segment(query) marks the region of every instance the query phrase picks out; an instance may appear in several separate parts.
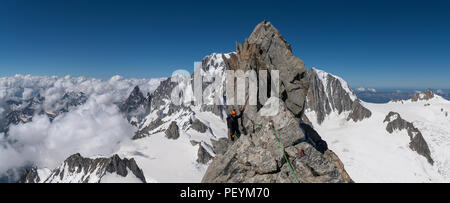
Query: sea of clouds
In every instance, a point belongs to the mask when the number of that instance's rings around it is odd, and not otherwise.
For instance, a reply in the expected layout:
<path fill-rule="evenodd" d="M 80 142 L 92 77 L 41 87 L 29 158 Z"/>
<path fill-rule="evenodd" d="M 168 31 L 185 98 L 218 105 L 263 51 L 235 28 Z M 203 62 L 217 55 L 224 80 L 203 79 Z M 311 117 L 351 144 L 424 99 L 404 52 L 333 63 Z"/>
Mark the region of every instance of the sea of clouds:
<path fill-rule="evenodd" d="M 136 129 L 120 114 L 117 103 L 125 100 L 137 84 L 145 94 L 155 90 L 162 79 L 128 79 L 116 76 L 106 80 L 81 77 L 69 77 L 17 75 L 13 77 L 0 77 L 0 116 L 4 110 L 3 105 L 8 100 L 29 99 L 39 94 L 45 98 L 44 108 L 50 108 L 63 97 L 66 92 L 84 92 L 88 98 L 85 104 L 73 109 L 67 113 L 60 115 L 51 122 L 46 115 L 35 115 L 32 122 L 11 126 L 7 137 L 0 134 L 0 175 L 11 169 L 15 169 L 28 165 L 34 165 L 40 168 L 54 168 L 71 155 L 75 153 L 80 153 L 84 156 L 108 156 L 115 152 L 122 143 L 129 142 Z"/>

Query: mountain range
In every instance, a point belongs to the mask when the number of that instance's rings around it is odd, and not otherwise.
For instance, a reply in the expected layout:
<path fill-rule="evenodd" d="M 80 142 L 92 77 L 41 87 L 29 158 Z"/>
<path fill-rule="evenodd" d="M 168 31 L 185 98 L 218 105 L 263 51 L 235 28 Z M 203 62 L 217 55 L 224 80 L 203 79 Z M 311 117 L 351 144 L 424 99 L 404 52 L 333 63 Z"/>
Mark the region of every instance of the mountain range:
<path fill-rule="evenodd" d="M 224 54 L 212 54 L 204 58 L 198 70 L 203 77 L 204 104 L 199 106 L 189 104 L 175 105 L 172 101 L 173 92 L 177 90 L 181 99 L 192 98 L 193 75 L 186 78 L 188 83 L 178 82 L 184 78 L 173 77 L 158 79 L 151 89 L 143 92 L 143 84 L 127 83 L 126 96 L 110 101 L 110 97 L 99 96 L 90 92 L 76 91 L 67 91 L 52 105 L 46 104 L 47 98 L 39 93 L 30 98 L 2 98 L 0 116 L 0 133 L 4 134 L 0 144 L 10 148 L 24 139 L 19 139 L 22 135 L 11 134 L 10 127 L 16 133 L 21 131 L 17 129 L 35 122 L 35 117 L 40 116 L 48 117 L 49 122 L 58 121 L 69 113 L 83 114 L 79 111 L 90 104 L 90 98 L 94 98 L 103 110 L 118 114 L 132 131 L 114 142 L 115 146 L 110 153 L 90 154 L 83 151 L 75 151 L 64 159 L 56 159 L 52 166 L 39 162 L 27 161 L 19 167 L 11 168 L 4 174 L 20 171 L 17 178 L 8 177 L 3 180 L 31 183 L 36 182 L 177 182 L 280 182 L 284 183 L 303 182 L 448 182 L 450 173 L 449 157 L 450 133 L 450 102 L 430 90 L 412 95 L 409 100 L 393 100 L 383 105 L 361 101 L 344 79 L 316 68 L 307 70 L 302 60 L 293 55 L 291 47 L 276 28 L 270 22 L 264 21 L 258 25 L 244 44 L 237 44 L 235 52 Z M 226 100 L 228 96 L 218 88 L 212 88 L 211 84 L 225 84 L 225 70 L 253 70 L 257 73 L 263 70 L 269 70 L 269 84 L 272 77 L 270 70 L 278 70 L 280 79 L 279 98 L 272 97 L 265 102 L 247 106 L 240 127 L 243 135 L 234 143 L 228 138 L 226 118 L 232 109 L 241 109 L 240 105 L 211 105 L 206 101 L 218 98 Z M 307 134 L 316 132 L 327 144 L 327 149 L 322 151 L 312 144 L 303 141 Z M 278 115 L 267 117 L 263 113 L 278 110 Z M 111 104 L 113 110 L 102 106 L 104 103 Z M 103 138 L 91 142 L 106 142 Z M 306 131 L 301 123 L 310 127 Z M 67 139 L 62 135 L 57 139 Z M 45 147 L 55 147 L 50 143 Z M 24 149 L 17 147 L 16 152 Z"/>

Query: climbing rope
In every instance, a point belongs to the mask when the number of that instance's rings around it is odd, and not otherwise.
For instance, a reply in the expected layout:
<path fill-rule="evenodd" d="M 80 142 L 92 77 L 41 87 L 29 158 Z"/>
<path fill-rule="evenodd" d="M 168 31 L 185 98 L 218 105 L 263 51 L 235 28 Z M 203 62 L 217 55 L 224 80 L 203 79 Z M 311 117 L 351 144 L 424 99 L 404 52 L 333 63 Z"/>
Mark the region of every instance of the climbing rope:
<path fill-rule="evenodd" d="M 297 177 L 291 164 L 285 153 L 284 147 L 281 144 L 276 132 L 275 127 L 272 126 L 273 130 L 273 132 L 277 141 L 279 147 L 281 151 L 282 152 L 285 159 L 288 164 L 293 175 L 297 183 L 301 183 L 300 182 Z"/>

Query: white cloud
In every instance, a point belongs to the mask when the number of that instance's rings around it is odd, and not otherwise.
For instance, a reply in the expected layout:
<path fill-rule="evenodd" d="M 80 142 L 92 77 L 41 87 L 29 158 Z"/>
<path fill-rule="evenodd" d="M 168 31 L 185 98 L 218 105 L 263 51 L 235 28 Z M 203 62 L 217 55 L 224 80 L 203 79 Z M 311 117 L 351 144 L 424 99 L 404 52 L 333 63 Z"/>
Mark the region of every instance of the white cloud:
<path fill-rule="evenodd" d="M 366 92 L 364 91 L 374 92 L 375 94 L 376 90 L 377 89 L 371 88 L 367 88 L 367 89 L 363 87 L 358 88 L 356 90 L 360 92 Z"/>
<path fill-rule="evenodd" d="M 31 98 L 33 93 L 33 89 L 29 88 L 24 88 L 22 95 L 22 98 L 26 100 L 26 99 L 30 99 Z"/>
<path fill-rule="evenodd" d="M 437 92 L 435 93 L 439 94 L 443 94 L 444 93 L 442 89 L 439 89 L 435 91 Z"/>
<path fill-rule="evenodd" d="M 356 89 L 358 90 L 356 91 L 361 91 L 362 92 L 366 90 L 365 88 L 361 87 Z"/>
<path fill-rule="evenodd" d="M 65 114 L 59 116 L 52 122 L 44 115 L 35 115 L 32 122 L 11 127 L 7 138 L 0 134 L 0 175 L 8 170 L 32 164 L 42 167 L 53 168 L 74 153 L 80 153 L 84 156 L 109 155 L 116 151 L 121 143 L 129 141 L 136 129 L 132 126 L 128 122 L 119 112 L 116 102 L 124 101 L 137 84 L 144 94 L 154 91 L 162 79 L 127 79 L 120 76 L 115 76 L 107 80 L 81 77 L 69 77 L 17 75 L 13 77 L 0 77 L 0 105 L 8 100 L 30 98 L 39 94 L 45 98 L 44 108 L 53 108 L 65 92 L 83 92 L 88 97 L 88 101 L 83 105 L 76 108 Z M 4 110 L 0 107 L 0 113 Z"/>
<path fill-rule="evenodd" d="M 72 111 L 58 117 L 52 122 L 45 116 L 35 116 L 32 122 L 10 127 L 9 137 L 0 139 L 0 163 L 0 174 L 5 172 L 9 169 L 20 167 L 26 164 L 32 163 L 40 167 L 54 168 L 69 156 L 75 153 L 80 153 L 84 156 L 109 155 L 115 152 L 121 143 L 129 141 L 136 129 L 127 122 L 120 114 L 117 107 L 110 102 L 114 96 L 111 94 L 93 95 L 87 102 L 87 103 Z"/>

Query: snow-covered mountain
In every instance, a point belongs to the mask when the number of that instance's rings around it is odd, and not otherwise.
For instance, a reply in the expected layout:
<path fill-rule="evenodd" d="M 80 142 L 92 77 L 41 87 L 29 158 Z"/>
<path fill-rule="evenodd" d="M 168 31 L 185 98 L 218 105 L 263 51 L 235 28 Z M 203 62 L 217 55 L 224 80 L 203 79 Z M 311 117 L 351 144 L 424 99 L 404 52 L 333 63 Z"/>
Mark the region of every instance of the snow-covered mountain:
<path fill-rule="evenodd" d="M 159 182 L 199 182 L 202 178 L 208 163 L 217 154 L 212 143 L 227 136 L 227 129 L 224 115 L 226 114 L 225 110 L 218 106 L 212 107 L 205 105 L 201 106 L 185 105 L 175 105 L 171 100 L 171 93 L 180 85 L 169 78 L 160 83 L 159 87 L 148 97 L 151 97 L 149 112 L 137 125 L 138 129 L 133 137 L 133 142 L 128 145 L 124 145 L 117 153 L 125 157 L 134 158 L 142 168 L 147 179 Z M 207 88 L 209 84 L 213 83 L 216 75 L 223 75 L 225 68 L 223 57 L 228 57 L 228 54 L 213 54 L 204 58 L 201 64 L 202 75 L 206 78 L 209 76 L 212 80 L 204 80 L 203 86 L 205 87 L 205 98 L 211 97 L 211 95 L 216 93 Z M 181 94 L 189 94 L 192 90 L 191 82 L 187 84 Z"/>
<path fill-rule="evenodd" d="M 364 107 L 353 91 L 349 86 L 346 81 L 339 77 L 315 68 L 311 68 L 308 72 L 310 81 L 310 86 L 308 93 L 306 104 L 306 111 L 315 111 L 316 123 L 320 124 L 324 121 L 325 117 L 333 113 L 340 115 L 341 114 L 345 113 L 347 120 L 352 120 L 356 122 L 372 116 L 371 111 Z"/>
<path fill-rule="evenodd" d="M 357 182 L 450 182 L 450 160 L 449 152 L 450 146 L 450 118 L 448 114 L 450 107 L 450 102 L 435 94 L 429 90 L 422 93 L 418 93 L 409 100 L 392 101 L 386 104 L 375 104 L 358 101 L 363 108 L 371 112 L 370 116 L 358 121 L 349 120 L 348 116 L 352 110 L 349 103 L 358 100 L 346 83 L 340 78 L 316 69 L 310 69 L 311 76 L 318 79 L 311 80 L 312 89 L 309 93 L 307 102 L 309 107 L 306 114 L 316 129 L 332 150 L 336 152 L 343 162 L 350 176 Z M 328 94 L 317 94 L 322 88 L 327 90 Z M 329 92 L 335 92 L 342 95 L 337 95 Z M 336 105 L 335 99 L 340 102 Z"/>
<path fill-rule="evenodd" d="M 12 170 L 23 172 L 20 182 L 295 182 L 297 173 L 300 182 L 450 182 L 450 115 L 450 102 L 430 91 L 419 93 L 409 100 L 393 101 L 386 104 L 372 104 L 359 100 L 345 80 L 339 77 L 313 67 L 307 72 L 303 62 L 292 54 L 291 47 L 271 23 L 265 21 L 258 25 L 244 44 L 237 44 L 236 52 L 225 54 L 212 54 L 203 59 L 199 71 L 204 78 L 202 86 L 204 95 L 203 105 L 196 106 L 189 100 L 193 95 L 193 76 L 175 75 L 169 78 L 155 79 L 126 79 L 116 76 L 107 81 L 97 79 L 20 76 L 0 79 L 0 182 L 4 173 L 11 174 Z M 212 88 L 211 84 L 225 84 L 224 70 L 280 70 L 280 98 L 270 98 L 267 103 L 247 107 L 240 127 L 244 135 L 234 143 L 227 138 L 226 115 L 236 106 L 210 105 L 215 98 L 226 99 L 225 93 L 216 97 L 223 89 Z M 320 151 L 311 144 L 302 141 L 306 134 L 316 132 L 327 142 L 330 150 Z M 279 103 L 279 114 L 271 117 L 264 117 L 259 113 L 272 111 L 275 101 Z M 311 125 L 307 132 L 300 128 L 300 119 Z M 172 95 L 177 95 L 180 101 L 190 101 L 177 106 L 172 100 Z M 286 159 L 293 164 L 291 170 L 286 163 Z M 277 140 L 284 149 L 280 151 Z M 8 177 L 8 181 L 18 180 Z"/>
<path fill-rule="evenodd" d="M 124 136 L 131 138 L 121 140 L 114 152 L 122 157 L 136 160 L 137 165 L 141 167 L 147 181 L 154 182 L 200 182 L 208 164 L 215 155 L 213 143 L 226 136 L 225 109 L 221 107 L 181 105 L 174 105 L 171 100 L 172 91 L 178 86 L 178 82 L 173 82 L 171 78 L 165 78 L 152 87 L 144 89 L 154 89 L 145 95 L 139 83 L 132 88 L 128 95 L 120 100 L 104 101 L 109 104 L 113 104 L 127 122 L 136 127 L 135 132 Z M 75 113 L 88 112 L 87 106 L 91 108 L 89 103 L 85 104 L 89 96 L 101 101 L 110 98 L 109 95 L 100 95 L 68 92 L 59 99 L 54 101 L 54 106 L 59 107 L 52 111 L 44 109 L 46 98 L 38 94 L 34 97 L 26 100 L 19 98 L 12 100 L 7 100 L 3 113 L 6 117 L 1 117 L 6 127 L 12 126 L 16 129 L 28 123 L 32 123 L 34 117 L 41 114 L 51 120 L 61 117 L 65 118 L 67 113 Z M 28 161 L 21 165 L 31 172 L 41 173 L 39 182 L 97 182 L 103 174 L 92 177 L 91 170 L 104 171 L 101 165 L 89 166 L 89 172 L 79 173 L 69 173 L 61 174 L 70 157 L 57 168 L 49 167 L 31 167 L 38 164 Z M 203 59 L 201 68 L 202 74 L 206 79 L 204 83 L 206 98 L 211 98 L 215 91 L 207 88 L 213 82 L 216 74 L 224 75 L 225 66 L 223 58 L 229 57 L 228 54 L 213 54 Z M 20 153 L 21 148 L 11 144 L 16 136 L 17 129 L 13 136 L 3 135 L 0 144 L 5 145 L 6 152 Z M 90 156 L 79 160 L 94 160 L 98 156 Z M 182 92 L 188 92 L 191 87 L 187 86 Z M 28 172 L 25 176 L 36 177 L 32 173 Z M 52 178 L 61 175 L 63 179 Z M 16 169 L 21 173 L 22 167 Z M 71 123 L 64 123 L 63 125 L 71 125 Z M 101 154 L 106 157 L 110 154 Z M 22 135 L 21 139 L 26 138 Z M 47 173 L 51 173 L 50 177 Z"/>
<path fill-rule="evenodd" d="M 41 115 L 45 114 L 52 120 L 57 117 L 57 116 L 67 112 L 72 108 L 82 105 L 86 102 L 87 98 L 83 92 L 66 92 L 62 97 L 62 98 L 49 107 L 44 107 L 45 98 L 39 94 L 29 99 L 19 99 L 7 100 L 4 105 L 2 114 L 3 114 L 0 125 L 0 133 L 7 132 L 10 125 L 17 125 L 20 123 L 27 123 L 32 121 L 32 117 L 36 114 Z"/>
<path fill-rule="evenodd" d="M 146 183 L 146 180 L 141 169 L 137 165 L 134 159 L 121 159 L 118 155 L 114 155 L 108 158 L 104 157 L 89 158 L 85 158 L 78 154 L 74 154 L 66 159 L 60 166 L 52 170 L 46 168 L 40 169 L 32 168 L 27 171 L 19 182 L 26 183 Z"/>
<path fill-rule="evenodd" d="M 117 75 L 107 80 L 81 77 L 31 76 L 16 75 L 12 77 L 0 77 L 0 163 L 0 182 L 5 182 L 17 181 L 23 174 L 23 170 L 33 167 L 54 169 L 72 154 L 80 153 L 87 157 L 110 156 L 123 144 L 131 141 L 135 128 L 127 120 L 128 112 L 121 112 L 119 107 L 124 103 L 135 87 L 139 85 L 141 92 L 152 93 L 163 79 L 125 79 Z"/>
<path fill-rule="evenodd" d="M 124 113 L 130 123 L 134 125 L 138 125 L 146 115 L 148 115 L 150 108 L 151 98 L 152 98 L 150 93 L 147 93 L 147 94 L 146 98 L 144 95 L 141 91 L 139 87 L 140 86 L 135 86 L 135 87 L 126 100 L 126 101 L 119 105 L 119 108 L 122 113 Z"/>

